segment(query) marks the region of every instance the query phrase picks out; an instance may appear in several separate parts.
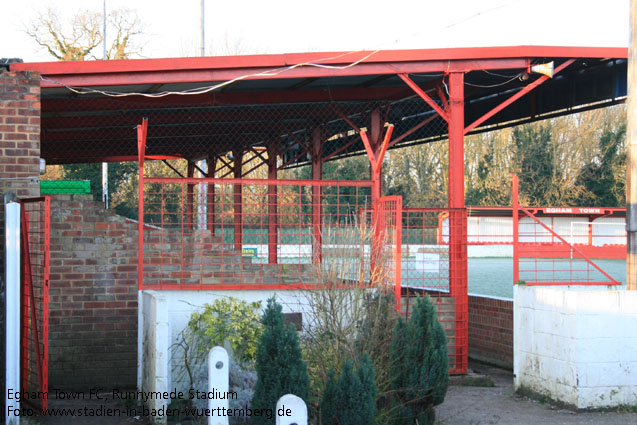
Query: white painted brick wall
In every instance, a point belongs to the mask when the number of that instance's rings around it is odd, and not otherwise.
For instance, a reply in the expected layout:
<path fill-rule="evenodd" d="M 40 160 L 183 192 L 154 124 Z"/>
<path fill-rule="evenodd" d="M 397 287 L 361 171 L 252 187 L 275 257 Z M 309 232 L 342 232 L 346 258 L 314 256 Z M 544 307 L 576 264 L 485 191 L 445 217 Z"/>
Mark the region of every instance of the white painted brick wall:
<path fill-rule="evenodd" d="M 579 408 L 594 408 L 618 406 L 622 404 L 637 405 L 637 293 L 604 287 L 531 287 L 517 284 L 514 290 L 514 368 L 516 389 L 525 388 Z"/>

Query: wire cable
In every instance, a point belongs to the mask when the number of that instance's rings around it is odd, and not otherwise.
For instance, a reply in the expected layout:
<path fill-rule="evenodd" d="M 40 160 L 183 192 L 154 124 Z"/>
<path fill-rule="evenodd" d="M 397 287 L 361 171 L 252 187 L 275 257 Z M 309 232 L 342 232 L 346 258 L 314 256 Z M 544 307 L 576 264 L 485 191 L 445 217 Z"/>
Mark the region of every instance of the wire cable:
<path fill-rule="evenodd" d="M 84 87 L 73 87 L 46 77 L 41 77 L 42 80 L 64 87 L 74 93 L 82 95 L 91 94 L 98 94 L 110 97 L 117 97 L 140 96 L 152 98 L 159 98 L 174 95 L 197 95 L 212 92 L 229 85 L 242 80 L 259 77 L 273 77 L 292 70 L 303 67 L 313 67 L 325 69 L 344 70 L 355 66 L 365 61 L 381 50 L 374 50 L 360 59 L 346 65 L 339 66 L 333 65 L 325 65 L 317 62 L 326 61 L 336 59 L 351 54 L 362 53 L 363 51 L 356 52 L 354 51 L 348 52 L 332 57 L 320 59 L 314 62 L 305 62 L 281 68 L 277 68 L 257 73 L 243 75 L 230 80 L 213 85 L 200 87 L 181 91 L 166 91 L 158 93 L 152 93 L 130 92 L 124 93 L 105 90 L 100 90 Z"/>
<path fill-rule="evenodd" d="M 470 83 L 465 81 L 465 84 L 469 86 L 481 88 L 490 88 L 502 86 L 507 84 L 519 78 L 523 73 L 521 73 L 506 81 L 499 83 L 491 85 L 481 85 Z"/>

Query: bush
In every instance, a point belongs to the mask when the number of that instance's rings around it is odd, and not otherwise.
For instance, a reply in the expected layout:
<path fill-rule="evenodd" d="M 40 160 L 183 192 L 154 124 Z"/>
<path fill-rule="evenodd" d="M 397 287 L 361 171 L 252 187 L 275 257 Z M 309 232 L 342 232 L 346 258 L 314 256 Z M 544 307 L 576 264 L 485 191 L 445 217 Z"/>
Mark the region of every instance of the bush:
<path fill-rule="evenodd" d="M 374 378 L 374 370 L 369 356 L 364 355 L 358 369 L 354 372 L 352 359 L 347 361 L 337 382 L 335 381 L 333 371 L 330 371 L 321 402 L 321 419 L 322 425 L 349 425 L 374 424 L 376 397 L 377 393 Z"/>
<path fill-rule="evenodd" d="M 391 346 L 392 367 L 392 386 L 394 390 L 392 422 L 396 424 L 433 424 L 435 417 L 434 406 L 438 405 L 444 401 L 448 385 L 448 359 L 446 339 L 443 329 L 437 319 L 437 315 L 433 305 L 428 296 L 417 299 L 410 320 L 405 324 L 401 318 L 396 326 L 393 342 Z"/>
<path fill-rule="evenodd" d="M 296 332 L 292 326 L 285 326 L 281 306 L 274 299 L 270 297 L 262 321 L 264 330 L 257 347 L 256 360 L 257 380 L 252 405 L 252 409 L 275 409 L 278 399 L 285 394 L 291 393 L 301 398 L 307 403 L 308 398 L 309 382 L 305 363 L 303 361 Z M 251 424 L 271 424 L 273 421 L 261 416 L 253 416 Z"/>
<path fill-rule="evenodd" d="M 205 304 L 202 313 L 192 313 L 188 325 L 193 341 L 200 353 L 206 356 L 213 346 L 223 346 L 226 340 L 231 347 L 233 358 L 242 363 L 248 363 L 254 360 L 257 347 L 257 342 L 262 332 L 258 311 L 261 307 L 261 302 L 248 303 L 234 298 L 221 298 L 214 301 L 213 305 Z"/>
<path fill-rule="evenodd" d="M 230 400 L 230 408 L 243 408 L 249 405 L 252 398 L 256 377 L 254 362 L 258 339 L 262 332 L 261 317 L 258 311 L 262 307 L 260 302 L 250 303 L 230 297 L 215 300 L 212 304 L 205 304 L 202 310 L 191 315 L 188 325 L 179 335 L 176 342 L 172 347 L 175 366 L 173 373 L 173 382 L 179 386 L 185 386 L 184 390 L 191 388 L 208 391 L 207 356 L 213 346 L 224 346 L 229 349 L 230 363 L 230 391 L 237 393 L 238 397 Z M 181 401 L 187 407 L 205 408 L 208 401 L 201 399 Z M 231 417 L 230 424 L 242 424 L 246 422 L 244 417 Z"/>

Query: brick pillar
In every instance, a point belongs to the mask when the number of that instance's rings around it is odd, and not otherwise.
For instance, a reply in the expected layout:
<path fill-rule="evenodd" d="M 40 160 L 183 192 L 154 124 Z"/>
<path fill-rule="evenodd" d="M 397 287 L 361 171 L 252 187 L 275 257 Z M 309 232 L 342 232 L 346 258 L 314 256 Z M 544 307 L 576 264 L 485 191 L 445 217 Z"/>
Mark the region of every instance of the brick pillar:
<path fill-rule="evenodd" d="M 5 297 L 4 243 L 5 239 L 4 224 L 4 195 L 10 192 L 14 193 L 19 197 L 30 197 L 39 196 L 40 120 L 40 79 L 38 73 L 30 72 L 3 72 L 0 68 L 0 226 L 1 230 L 0 236 L 0 382 L 4 383 L 5 341 L 4 301 Z M 0 397 L 0 407 L 4 412 L 4 397 Z"/>

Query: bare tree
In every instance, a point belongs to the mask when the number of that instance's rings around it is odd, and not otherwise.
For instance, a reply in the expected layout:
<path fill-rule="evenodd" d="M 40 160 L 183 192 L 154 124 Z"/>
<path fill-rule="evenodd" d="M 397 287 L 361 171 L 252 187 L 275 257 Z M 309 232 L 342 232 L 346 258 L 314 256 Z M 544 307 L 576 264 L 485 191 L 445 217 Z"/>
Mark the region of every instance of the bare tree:
<path fill-rule="evenodd" d="M 136 43 L 137 36 L 142 35 L 142 25 L 136 12 L 126 9 L 117 9 L 111 11 L 107 19 L 107 24 L 110 24 L 111 31 L 110 32 L 112 38 L 114 33 L 115 35 L 110 47 L 107 52 L 107 59 L 124 59 L 134 55 L 139 55 L 142 47 Z"/>
<path fill-rule="evenodd" d="M 97 59 L 93 52 L 104 40 L 103 27 L 103 14 L 99 12 L 83 11 L 77 13 L 71 21 L 70 28 L 64 28 L 60 18 L 54 9 L 49 8 L 46 12 L 39 14 L 30 25 L 25 29 L 26 33 L 58 60 L 71 61 Z M 136 39 L 142 32 L 142 25 L 135 11 L 127 9 L 117 9 L 110 12 L 107 17 L 107 38 L 113 39 L 107 49 L 107 59 L 123 59 L 139 53 L 140 49 Z"/>

